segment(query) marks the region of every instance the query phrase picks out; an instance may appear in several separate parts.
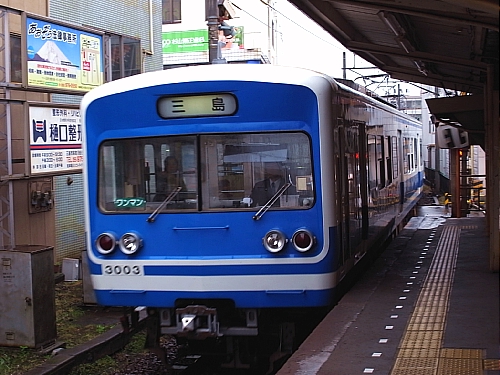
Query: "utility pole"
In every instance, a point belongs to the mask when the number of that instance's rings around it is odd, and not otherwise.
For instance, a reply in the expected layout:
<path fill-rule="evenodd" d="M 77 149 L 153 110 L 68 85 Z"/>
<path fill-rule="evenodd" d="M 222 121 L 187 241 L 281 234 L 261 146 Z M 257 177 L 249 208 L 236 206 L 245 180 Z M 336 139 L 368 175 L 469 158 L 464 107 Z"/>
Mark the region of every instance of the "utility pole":
<path fill-rule="evenodd" d="M 401 110 L 401 96 L 400 85 L 398 82 L 397 87 L 397 98 L 396 96 L 397 102 L 397 109 L 400 110 Z"/>
<path fill-rule="evenodd" d="M 435 187 L 434 185 L 435 192 L 439 193 L 441 190 L 441 186 L 440 163 L 440 149 L 438 146 L 438 134 L 437 129 L 440 123 L 436 120 L 434 120 L 434 116 L 432 120 L 434 123 L 434 132 L 435 138 L 434 136 L 435 150 L 434 160 L 435 166 L 434 165 L 435 177 Z M 435 92 L 434 94 L 435 98 L 439 97 L 439 91 L 438 87 L 435 87 Z"/>
<path fill-rule="evenodd" d="M 219 41 L 219 17 L 218 0 L 205 0 L 207 24 L 208 25 L 209 45 L 209 63 L 215 64 L 226 63 L 226 60 L 221 57 L 221 51 Z"/>
<path fill-rule="evenodd" d="M 346 64 L 346 52 L 343 52 L 343 79 L 346 80 L 346 69 L 347 71 Z"/>

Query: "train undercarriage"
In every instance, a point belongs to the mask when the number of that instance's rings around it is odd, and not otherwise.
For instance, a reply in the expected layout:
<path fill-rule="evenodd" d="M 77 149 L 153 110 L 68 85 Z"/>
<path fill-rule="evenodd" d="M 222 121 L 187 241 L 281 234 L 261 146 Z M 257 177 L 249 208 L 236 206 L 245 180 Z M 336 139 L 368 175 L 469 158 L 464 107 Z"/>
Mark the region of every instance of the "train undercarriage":
<path fill-rule="evenodd" d="M 227 301 L 223 301 L 215 307 L 199 304 L 186 305 L 175 309 L 148 309 L 149 320 L 147 326 L 147 347 L 154 352 L 158 352 L 160 337 L 167 335 L 175 337 L 179 348 L 179 356 L 188 356 L 197 355 L 209 358 L 221 368 L 230 369 L 247 369 L 253 374 L 273 374 L 289 357 L 326 313 L 326 309 L 233 309 Z"/>

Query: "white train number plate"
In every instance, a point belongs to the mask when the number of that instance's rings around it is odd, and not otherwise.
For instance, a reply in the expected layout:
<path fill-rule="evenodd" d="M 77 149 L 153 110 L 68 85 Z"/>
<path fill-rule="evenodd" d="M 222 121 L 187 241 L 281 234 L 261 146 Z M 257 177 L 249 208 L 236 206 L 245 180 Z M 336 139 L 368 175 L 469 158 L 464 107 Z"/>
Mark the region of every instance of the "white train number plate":
<path fill-rule="evenodd" d="M 143 274 L 142 266 L 138 265 L 125 265 L 115 264 L 111 265 L 107 264 L 103 264 L 102 267 L 104 275 L 111 276 L 142 276 Z"/>

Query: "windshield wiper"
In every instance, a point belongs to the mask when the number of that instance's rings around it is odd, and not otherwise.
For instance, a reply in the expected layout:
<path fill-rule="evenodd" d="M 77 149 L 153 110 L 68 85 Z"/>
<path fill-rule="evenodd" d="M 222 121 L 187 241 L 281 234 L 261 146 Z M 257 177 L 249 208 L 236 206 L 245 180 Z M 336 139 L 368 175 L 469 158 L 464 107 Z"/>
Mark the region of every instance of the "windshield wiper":
<path fill-rule="evenodd" d="M 289 182 L 285 184 L 269 199 L 269 200 L 265 205 L 261 207 L 259 211 L 252 217 L 255 220 L 260 220 L 262 217 L 267 211 L 283 194 L 292 184 Z"/>
<path fill-rule="evenodd" d="M 158 214 L 169 202 L 173 200 L 173 199 L 178 193 L 183 188 L 180 186 L 178 186 L 171 192 L 169 194 L 165 199 L 149 217 L 148 216 L 147 222 L 154 222 Z"/>

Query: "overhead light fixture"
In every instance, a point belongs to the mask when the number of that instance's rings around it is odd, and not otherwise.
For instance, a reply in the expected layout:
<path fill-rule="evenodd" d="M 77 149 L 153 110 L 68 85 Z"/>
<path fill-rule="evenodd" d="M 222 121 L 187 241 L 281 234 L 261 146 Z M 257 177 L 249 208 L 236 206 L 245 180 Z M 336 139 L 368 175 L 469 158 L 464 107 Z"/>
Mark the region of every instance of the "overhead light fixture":
<path fill-rule="evenodd" d="M 411 44 L 409 40 L 404 37 L 400 36 L 399 36 L 395 38 L 399 45 L 404 49 L 406 53 L 410 53 L 415 51 L 415 49 L 413 45 Z"/>
<path fill-rule="evenodd" d="M 428 71 L 424 63 L 423 62 L 414 60 L 413 62 L 417 68 L 419 72 L 425 76 L 428 76 Z"/>
<path fill-rule="evenodd" d="M 379 11 L 377 14 L 382 21 L 389 27 L 396 36 L 404 36 L 405 32 L 403 28 L 392 13 L 384 11 Z"/>
<path fill-rule="evenodd" d="M 394 33 L 395 37 L 395 41 L 402 47 L 405 52 L 409 54 L 415 51 L 416 49 L 412 43 L 407 37 L 407 33 L 403 26 L 399 23 L 393 13 L 384 11 L 379 11 L 377 14 L 387 27 Z M 425 76 L 428 76 L 428 71 L 423 62 L 414 60 L 413 62 L 417 68 L 419 72 Z"/>
<path fill-rule="evenodd" d="M 403 49 L 406 53 L 410 53 L 416 50 L 412 43 L 407 39 L 406 35 L 406 31 L 397 20 L 393 13 L 383 11 L 379 11 L 377 14 L 379 17 L 394 34 L 396 36 L 395 40 Z"/>

